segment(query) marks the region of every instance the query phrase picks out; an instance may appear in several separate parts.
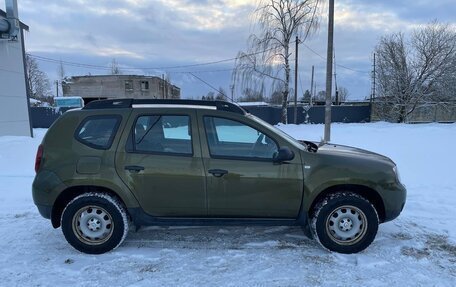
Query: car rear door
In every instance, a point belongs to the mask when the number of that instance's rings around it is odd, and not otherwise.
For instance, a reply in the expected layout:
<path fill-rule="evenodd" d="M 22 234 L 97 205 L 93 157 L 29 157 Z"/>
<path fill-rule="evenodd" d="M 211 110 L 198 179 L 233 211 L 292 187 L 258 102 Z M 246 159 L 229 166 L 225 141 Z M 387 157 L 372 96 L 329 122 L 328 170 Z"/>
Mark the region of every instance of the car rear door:
<path fill-rule="evenodd" d="M 136 196 L 143 210 L 151 216 L 185 216 L 198 217 L 207 215 L 206 202 L 206 195 L 205 172 L 203 168 L 196 116 L 196 112 L 189 109 L 168 109 L 164 111 L 157 108 L 134 108 L 128 124 L 121 141 L 116 157 L 116 169 L 123 180 Z"/>

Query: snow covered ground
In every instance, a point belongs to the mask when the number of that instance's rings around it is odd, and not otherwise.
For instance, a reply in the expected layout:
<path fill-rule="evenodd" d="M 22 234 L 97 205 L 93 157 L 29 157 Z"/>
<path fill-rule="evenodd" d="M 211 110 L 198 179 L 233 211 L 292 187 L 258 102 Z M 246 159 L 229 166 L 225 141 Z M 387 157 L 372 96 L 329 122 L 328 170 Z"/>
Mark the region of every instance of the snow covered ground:
<path fill-rule="evenodd" d="M 60 229 L 54 230 L 49 222 L 39 215 L 32 201 L 31 188 L 35 152 L 46 130 L 35 130 L 36 138 L 16 137 L 0 137 L 0 286 L 249 286 L 456 286 L 456 280 L 456 152 L 456 124 L 434 124 L 412 125 L 376 123 L 372 124 L 333 124 L 331 142 L 356 146 L 387 155 L 398 164 L 402 179 L 408 189 L 408 198 L 405 209 L 398 219 L 380 226 L 376 239 L 370 247 L 360 254 L 344 255 L 327 252 L 305 237 L 299 228 L 283 227 L 183 227 L 177 228 L 151 227 L 142 229 L 138 232 L 131 231 L 124 244 L 114 252 L 96 256 L 82 254 L 74 250 L 65 240 Z M 288 125 L 279 127 L 296 138 L 319 141 L 323 132 L 323 125 Z"/>

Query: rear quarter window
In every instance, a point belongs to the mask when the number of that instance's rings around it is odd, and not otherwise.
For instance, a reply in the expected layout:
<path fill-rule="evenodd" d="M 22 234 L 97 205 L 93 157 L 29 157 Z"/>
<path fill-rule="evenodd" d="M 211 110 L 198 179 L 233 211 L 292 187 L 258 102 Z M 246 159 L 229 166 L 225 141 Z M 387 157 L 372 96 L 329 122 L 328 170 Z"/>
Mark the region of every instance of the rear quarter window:
<path fill-rule="evenodd" d="M 96 149 L 103 149 L 105 150 L 110 148 L 116 134 L 121 121 L 121 117 L 116 115 L 105 115 L 101 116 L 90 116 L 85 118 L 76 130 L 75 135 L 76 140 L 77 140 L 83 144 Z"/>

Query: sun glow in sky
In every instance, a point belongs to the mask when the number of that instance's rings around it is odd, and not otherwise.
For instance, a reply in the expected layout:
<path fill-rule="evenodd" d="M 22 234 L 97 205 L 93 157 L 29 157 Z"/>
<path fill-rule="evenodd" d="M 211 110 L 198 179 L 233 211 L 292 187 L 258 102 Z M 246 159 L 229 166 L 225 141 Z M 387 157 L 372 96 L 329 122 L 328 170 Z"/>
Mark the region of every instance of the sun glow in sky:
<path fill-rule="evenodd" d="M 231 84 L 231 70 L 234 66 L 234 61 L 228 61 L 217 64 L 185 69 L 141 69 L 141 67 L 166 67 L 202 63 L 234 58 L 239 51 L 246 49 L 248 36 L 254 31 L 252 12 L 256 9 L 257 0 L 112 0 L 108 1 L 68 0 L 18 0 L 20 20 L 31 27 L 26 36 L 26 48 L 29 53 L 44 57 L 66 61 L 106 66 L 115 58 L 126 73 L 157 75 L 167 73 L 175 84 L 181 87 L 184 97 L 200 97 L 212 89 L 186 72 L 196 73 L 212 85 L 228 91 Z M 366 98 L 370 92 L 373 51 L 380 37 L 385 34 L 400 31 L 408 33 L 415 28 L 436 19 L 456 26 L 454 0 L 433 1 L 427 0 L 374 1 L 360 0 L 337 0 L 335 11 L 335 45 L 336 63 L 348 68 L 336 67 L 338 85 L 348 88 L 351 100 Z M 310 68 L 315 65 L 317 89 L 324 89 L 325 69 L 327 14 L 327 1 L 322 1 L 320 8 L 320 29 L 300 47 L 299 80 L 299 94 L 310 87 Z M 66 66 L 66 76 L 106 73 L 105 71 L 80 67 Z M 57 76 L 57 64 L 41 61 L 39 66 L 47 72 L 52 80 Z M 4 10 L 4 0 L 0 0 L 0 9 Z"/>

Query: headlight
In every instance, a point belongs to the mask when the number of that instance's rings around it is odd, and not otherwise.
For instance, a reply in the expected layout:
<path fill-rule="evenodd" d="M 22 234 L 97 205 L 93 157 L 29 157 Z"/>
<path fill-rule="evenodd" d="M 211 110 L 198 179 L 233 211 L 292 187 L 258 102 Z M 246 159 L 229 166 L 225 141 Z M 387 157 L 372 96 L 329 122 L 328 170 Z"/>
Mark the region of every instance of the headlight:
<path fill-rule="evenodd" d="M 398 181 L 401 182 L 401 180 L 399 172 L 397 166 L 394 166 L 393 170 L 395 174 Z"/>

